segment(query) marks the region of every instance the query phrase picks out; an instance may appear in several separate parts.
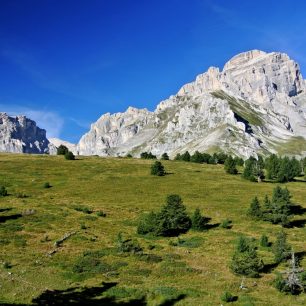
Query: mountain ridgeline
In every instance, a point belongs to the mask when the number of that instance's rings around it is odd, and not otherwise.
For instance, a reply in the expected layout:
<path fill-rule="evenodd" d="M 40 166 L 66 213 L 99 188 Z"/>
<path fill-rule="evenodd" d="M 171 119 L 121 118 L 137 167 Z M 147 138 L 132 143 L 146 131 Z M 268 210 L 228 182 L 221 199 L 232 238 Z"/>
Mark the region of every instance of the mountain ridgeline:
<path fill-rule="evenodd" d="M 196 80 L 183 86 L 178 93 L 159 103 L 154 112 L 130 107 L 123 113 L 105 114 L 96 122 L 92 124 L 90 130 L 82 137 L 77 145 L 71 145 L 71 150 L 78 155 L 122 156 L 129 154 L 140 157 L 141 152 L 151 152 L 159 158 L 165 151 L 171 158 L 188 150 L 191 153 L 197 151 L 210 153 L 220 151 L 246 158 L 253 156 L 275 153 L 282 155 L 306 155 L 306 83 L 301 74 L 299 65 L 285 54 L 277 52 L 268 53 L 257 50 L 252 50 L 235 56 L 225 64 L 223 70 L 213 67 L 209 68 L 207 72 L 197 76 Z M 59 145 L 62 141 L 56 140 L 55 146 Z M 3 150 L 10 151 L 10 147 Z"/>

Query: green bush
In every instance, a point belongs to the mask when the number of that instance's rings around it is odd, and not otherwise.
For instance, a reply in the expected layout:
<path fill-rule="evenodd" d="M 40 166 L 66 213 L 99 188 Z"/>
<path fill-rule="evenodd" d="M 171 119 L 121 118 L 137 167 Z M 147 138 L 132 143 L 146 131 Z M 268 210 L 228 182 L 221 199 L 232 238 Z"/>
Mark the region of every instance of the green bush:
<path fill-rule="evenodd" d="M 165 172 L 164 167 L 160 161 L 155 161 L 153 165 L 152 163 L 151 170 L 151 175 L 162 176 L 166 175 L 165 174 Z"/>
<path fill-rule="evenodd" d="M 154 155 L 150 152 L 148 153 L 149 152 L 144 152 L 140 154 L 140 158 L 143 159 L 156 159 L 156 156 Z"/>
<path fill-rule="evenodd" d="M 60 145 L 57 149 L 57 155 L 64 155 L 69 151 L 67 147 L 63 145 Z"/>
<path fill-rule="evenodd" d="M 130 253 L 134 254 L 138 253 L 142 253 L 143 249 L 142 248 L 139 244 L 137 240 L 134 240 L 130 238 L 123 238 L 123 237 L 122 233 L 119 233 L 117 237 L 118 249 L 119 252 L 126 253 Z"/>
<path fill-rule="evenodd" d="M 82 205 L 78 205 L 78 206 L 73 207 L 73 209 L 79 212 L 82 212 L 86 214 L 92 214 L 93 212 L 93 210 L 86 206 Z"/>
<path fill-rule="evenodd" d="M 0 197 L 4 197 L 8 195 L 8 193 L 5 187 L 4 186 L 0 186 Z"/>
<path fill-rule="evenodd" d="M 277 237 L 272 249 L 276 263 L 280 263 L 284 261 L 289 258 L 291 249 L 290 245 L 287 242 L 287 240 L 286 235 L 284 231 L 280 231 L 277 235 Z"/>
<path fill-rule="evenodd" d="M 225 168 L 226 173 L 234 175 L 238 173 L 238 171 L 236 167 L 236 163 L 234 159 L 230 156 L 228 156 L 225 161 L 224 166 L 224 170 Z"/>
<path fill-rule="evenodd" d="M 255 219 L 260 219 L 262 216 L 262 212 L 260 203 L 257 197 L 255 197 L 251 202 L 250 207 L 247 212 L 247 215 L 252 218 Z"/>
<path fill-rule="evenodd" d="M 260 239 L 260 246 L 265 247 L 269 247 L 270 245 L 270 243 L 267 236 L 263 234 Z"/>
<path fill-rule="evenodd" d="M 232 221 L 228 219 L 225 219 L 221 222 L 220 227 L 226 229 L 231 229 L 232 227 Z"/>
<path fill-rule="evenodd" d="M 258 277 L 260 272 L 264 266 L 262 260 L 258 256 L 255 248 L 251 240 L 241 235 L 236 246 L 236 250 L 232 258 L 230 266 L 231 270 L 236 274 L 240 275 L 244 275 L 250 277 Z"/>
<path fill-rule="evenodd" d="M 47 183 L 44 183 L 43 187 L 47 189 L 52 187 L 49 182 L 45 182 Z"/>
<path fill-rule="evenodd" d="M 66 153 L 65 154 L 65 159 L 68 160 L 75 160 L 75 157 L 73 153 L 69 151 Z"/>
<path fill-rule="evenodd" d="M 169 160 L 169 155 L 167 153 L 163 153 L 161 157 L 161 160 Z"/>
<path fill-rule="evenodd" d="M 227 303 L 232 302 L 236 299 L 235 298 L 232 294 L 227 291 L 225 291 L 221 296 L 221 301 L 225 302 Z"/>
<path fill-rule="evenodd" d="M 202 216 L 199 208 L 197 208 L 194 212 L 194 213 L 191 219 L 192 221 L 192 229 L 198 231 L 202 231 L 206 229 L 206 226 L 209 220 L 210 219 L 203 216 Z"/>
<path fill-rule="evenodd" d="M 152 212 L 148 215 L 141 217 L 138 224 L 137 232 L 140 234 L 146 234 L 151 233 L 156 236 L 178 236 L 179 234 L 187 232 L 191 227 L 191 221 L 190 217 L 186 214 L 186 208 L 183 204 L 181 197 L 178 195 L 169 195 L 166 199 L 166 204 L 162 208 L 160 212 L 156 213 Z"/>

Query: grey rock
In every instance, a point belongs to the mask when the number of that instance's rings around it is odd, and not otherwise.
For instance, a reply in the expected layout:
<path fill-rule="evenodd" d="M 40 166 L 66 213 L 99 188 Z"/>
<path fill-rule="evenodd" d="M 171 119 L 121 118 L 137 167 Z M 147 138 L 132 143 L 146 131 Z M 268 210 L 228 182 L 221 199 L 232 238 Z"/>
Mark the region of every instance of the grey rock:
<path fill-rule="evenodd" d="M 6 113 L 0 112 L 0 152 L 26 153 L 39 154 L 49 153 L 53 148 L 46 137 L 46 131 L 37 127 L 35 122 L 29 119 L 24 116 L 10 117 Z"/>
<path fill-rule="evenodd" d="M 83 155 L 118 156 L 130 153 L 138 157 L 142 151 L 149 151 L 159 156 L 165 152 L 173 156 L 188 150 L 192 153 L 197 150 L 211 152 L 220 150 L 244 157 L 255 156 L 259 153 L 264 154 L 282 152 L 281 148 L 287 147 L 289 153 L 304 155 L 306 150 L 306 83 L 303 79 L 298 64 L 292 60 L 285 54 L 276 52 L 268 53 L 256 50 L 238 54 L 226 63 L 222 71 L 218 68 L 212 67 L 206 72 L 196 77 L 196 80 L 183 86 L 177 94 L 159 103 L 155 111 L 140 110 L 130 107 L 125 113 L 105 114 L 95 123 L 91 125 L 90 131 L 83 136 L 77 146 L 77 151 Z"/>

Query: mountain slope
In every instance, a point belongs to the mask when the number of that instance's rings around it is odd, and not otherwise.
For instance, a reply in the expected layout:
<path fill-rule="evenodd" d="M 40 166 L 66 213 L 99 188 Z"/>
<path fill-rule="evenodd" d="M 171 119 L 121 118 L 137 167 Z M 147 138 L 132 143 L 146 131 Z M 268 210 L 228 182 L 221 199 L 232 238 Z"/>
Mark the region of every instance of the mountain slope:
<path fill-rule="evenodd" d="M 252 50 L 236 56 L 226 63 L 222 71 L 214 67 L 209 68 L 207 72 L 198 76 L 195 81 L 184 85 L 177 94 L 160 103 L 154 112 L 130 108 L 124 113 L 106 114 L 101 117 L 81 139 L 77 147 L 79 154 L 86 155 L 116 156 L 130 153 L 137 155 L 144 151 L 149 151 L 159 156 L 165 152 L 173 156 L 177 153 L 187 151 L 216 151 L 221 150 L 245 157 L 259 153 L 263 154 L 280 151 L 287 146 L 286 154 L 304 154 L 306 150 L 306 97 L 305 92 L 306 84 L 302 77 L 298 64 L 289 58 L 286 54 L 274 52 L 268 53 L 257 50 Z M 289 149 L 293 140 L 294 144 L 294 150 Z"/>
<path fill-rule="evenodd" d="M 54 153 L 55 147 L 50 143 L 46 137 L 46 131 L 37 127 L 36 123 L 29 119 L 24 116 L 11 117 L 4 113 L 0 112 L 0 152 L 27 153 L 39 154 L 50 153 Z"/>

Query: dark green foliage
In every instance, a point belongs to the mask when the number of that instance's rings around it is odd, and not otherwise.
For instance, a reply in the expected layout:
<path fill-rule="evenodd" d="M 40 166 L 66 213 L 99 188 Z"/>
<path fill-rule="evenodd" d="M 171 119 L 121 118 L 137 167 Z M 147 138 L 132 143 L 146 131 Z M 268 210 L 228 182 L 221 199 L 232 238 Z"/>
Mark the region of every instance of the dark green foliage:
<path fill-rule="evenodd" d="M 194 212 L 194 213 L 191 219 L 192 221 L 192 229 L 196 230 L 197 231 L 202 231 L 206 229 L 206 226 L 209 220 L 210 219 L 203 216 L 202 216 L 199 208 L 197 208 Z"/>
<path fill-rule="evenodd" d="M 98 215 L 96 216 L 102 217 L 106 217 L 106 213 L 102 211 L 98 211 L 96 214 Z"/>
<path fill-rule="evenodd" d="M 163 153 L 161 157 L 161 160 L 169 160 L 169 157 L 167 153 Z"/>
<path fill-rule="evenodd" d="M 254 219 L 260 219 L 262 216 L 262 212 L 261 208 L 260 203 L 257 197 L 255 197 L 251 202 L 250 207 L 247 212 L 247 215 Z"/>
<path fill-rule="evenodd" d="M 144 234 L 151 233 L 156 236 L 176 236 L 189 230 L 191 226 L 191 220 L 186 212 L 186 208 L 183 204 L 182 199 L 177 195 L 169 195 L 166 200 L 166 204 L 162 208 L 160 212 L 156 213 L 152 212 L 149 214 L 141 218 L 138 225 L 137 232 L 140 234 Z"/>
<path fill-rule="evenodd" d="M 125 156 L 128 158 L 132 158 L 133 157 L 132 154 L 130 154 L 130 153 Z"/>
<path fill-rule="evenodd" d="M 294 180 L 294 178 L 300 175 L 302 171 L 302 167 L 300 162 L 294 157 L 291 160 L 288 156 L 283 158 L 279 157 L 274 154 L 273 154 L 265 160 L 265 167 L 267 171 L 267 177 L 281 183 L 292 181 Z"/>
<path fill-rule="evenodd" d="M 220 227 L 226 229 L 231 229 L 232 227 L 232 221 L 228 219 L 225 219 L 221 222 Z"/>
<path fill-rule="evenodd" d="M 235 297 L 230 293 L 226 291 L 224 292 L 223 293 L 220 298 L 222 299 L 220 300 L 227 303 L 232 302 L 236 300 L 236 297 Z"/>
<path fill-rule="evenodd" d="M 236 166 L 243 166 L 244 164 L 244 160 L 242 158 L 236 157 L 234 159 Z"/>
<path fill-rule="evenodd" d="M 152 163 L 151 170 L 151 175 L 162 176 L 166 175 L 165 174 L 165 172 L 164 167 L 160 161 L 155 161 L 153 165 Z"/>
<path fill-rule="evenodd" d="M 203 154 L 202 154 L 198 151 L 197 151 L 190 157 L 190 161 L 196 163 L 202 163 L 204 162 L 204 158 Z"/>
<path fill-rule="evenodd" d="M 73 207 L 74 210 L 85 213 L 85 214 L 89 214 L 93 213 L 93 210 L 86 206 L 82 205 L 78 205 L 78 206 Z"/>
<path fill-rule="evenodd" d="M 263 234 L 260 239 L 260 246 L 265 247 L 269 247 L 270 245 L 270 243 L 267 236 Z"/>
<path fill-rule="evenodd" d="M 156 159 L 156 156 L 154 155 L 150 152 L 142 152 L 140 155 L 141 159 Z"/>
<path fill-rule="evenodd" d="M 57 149 L 57 155 L 65 155 L 69 151 L 67 147 L 63 145 L 60 145 Z"/>
<path fill-rule="evenodd" d="M 189 152 L 187 151 L 181 155 L 181 160 L 187 162 L 189 162 L 191 157 Z"/>
<path fill-rule="evenodd" d="M 73 153 L 69 151 L 66 153 L 65 154 L 65 159 L 68 160 L 75 160 L 75 157 Z"/>
<path fill-rule="evenodd" d="M 281 292 L 288 292 L 288 287 L 287 289 L 286 281 L 285 281 L 280 273 L 277 273 L 276 277 L 274 281 L 274 287 Z"/>
<path fill-rule="evenodd" d="M 224 164 L 229 156 L 223 152 L 218 153 L 214 154 L 214 156 L 216 159 L 218 164 Z"/>
<path fill-rule="evenodd" d="M 49 182 L 45 182 L 47 183 L 44 183 L 43 187 L 47 189 L 52 187 Z"/>
<path fill-rule="evenodd" d="M 4 186 L 0 186 L 0 197 L 4 197 L 8 195 L 8 193 L 5 187 Z"/>
<path fill-rule="evenodd" d="M 12 264 L 9 262 L 5 261 L 4 263 L 3 261 L 3 268 L 6 269 L 11 269 L 12 268 Z"/>
<path fill-rule="evenodd" d="M 242 176 L 244 178 L 251 181 L 256 182 L 256 181 L 260 182 L 263 178 L 264 177 L 263 170 L 264 166 L 263 159 L 259 156 L 257 161 L 254 157 L 251 157 L 245 161 L 244 166 L 245 164 L 244 169 Z"/>
<path fill-rule="evenodd" d="M 139 245 L 138 241 L 128 238 L 124 239 L 122 233 L 119 233 L 117 237 L 118 249 L 119 252 L 126 253 L 133 253 L 131 254 L 141 253 L 143 250 L 141 246 Z"/>
<path fill-rule="evenodd" d="M 236 166 L 236 164 L 234 160 L 231 156 L 228 156 L 226 160 L 225 159 L 224 167 L 226 172 L 230 174 L 233 174 L 234 175 L 238 173 Z"/>
<path fill-rule="evenodd" d="M 79 274 L 84 273 L 96 274 L 97 273 L 103 273 L 108 272 L 113 270 L 112 266 L 102 262 L 99 258 L 99 257 L 94 255 L 84 255 L 78 258 L 74 264 L 72 268 L 72 271 Z"/>
<path fill-rule="evenodd" d="M 278 185 L 273 191 L 272 200 L 270 201 L 266 196 L 265 201 L 265 206 L 264 219 L 273 223 L 274 224 L 280 224 L 283 226 L 287 226 L 289 223 L 291 216 L 291 197 L 290 193 L 287 188 L 282 188 Z"/>
<path fill-rule="evenodd" d="M 181 154 L 179 153 L 175 156 L 174 160 L 181 160 Z"/>
<path fill-rule="evenodd" d="M 248 276 L 251 277 L 259 277 L 259 272 L 263 269 L 263 264 L 262 260 L 258 256 L 256 250 L 251 240 L 243 236 L 239 238 L 234 255 L 233 255 L 230 267 L 235 274 Z"/>
<path fill-rule="evenodd" d="M 291 247 L 287 244 L 287 240 L 286 235 L 284 231 L 280 231 L 277 235 L 277 237 L 272 249 L 272 250 L 274 254 L 274 258 L 276 263 L 280 263 L 284 261 L 289 258 L 290 254 Z"/>

